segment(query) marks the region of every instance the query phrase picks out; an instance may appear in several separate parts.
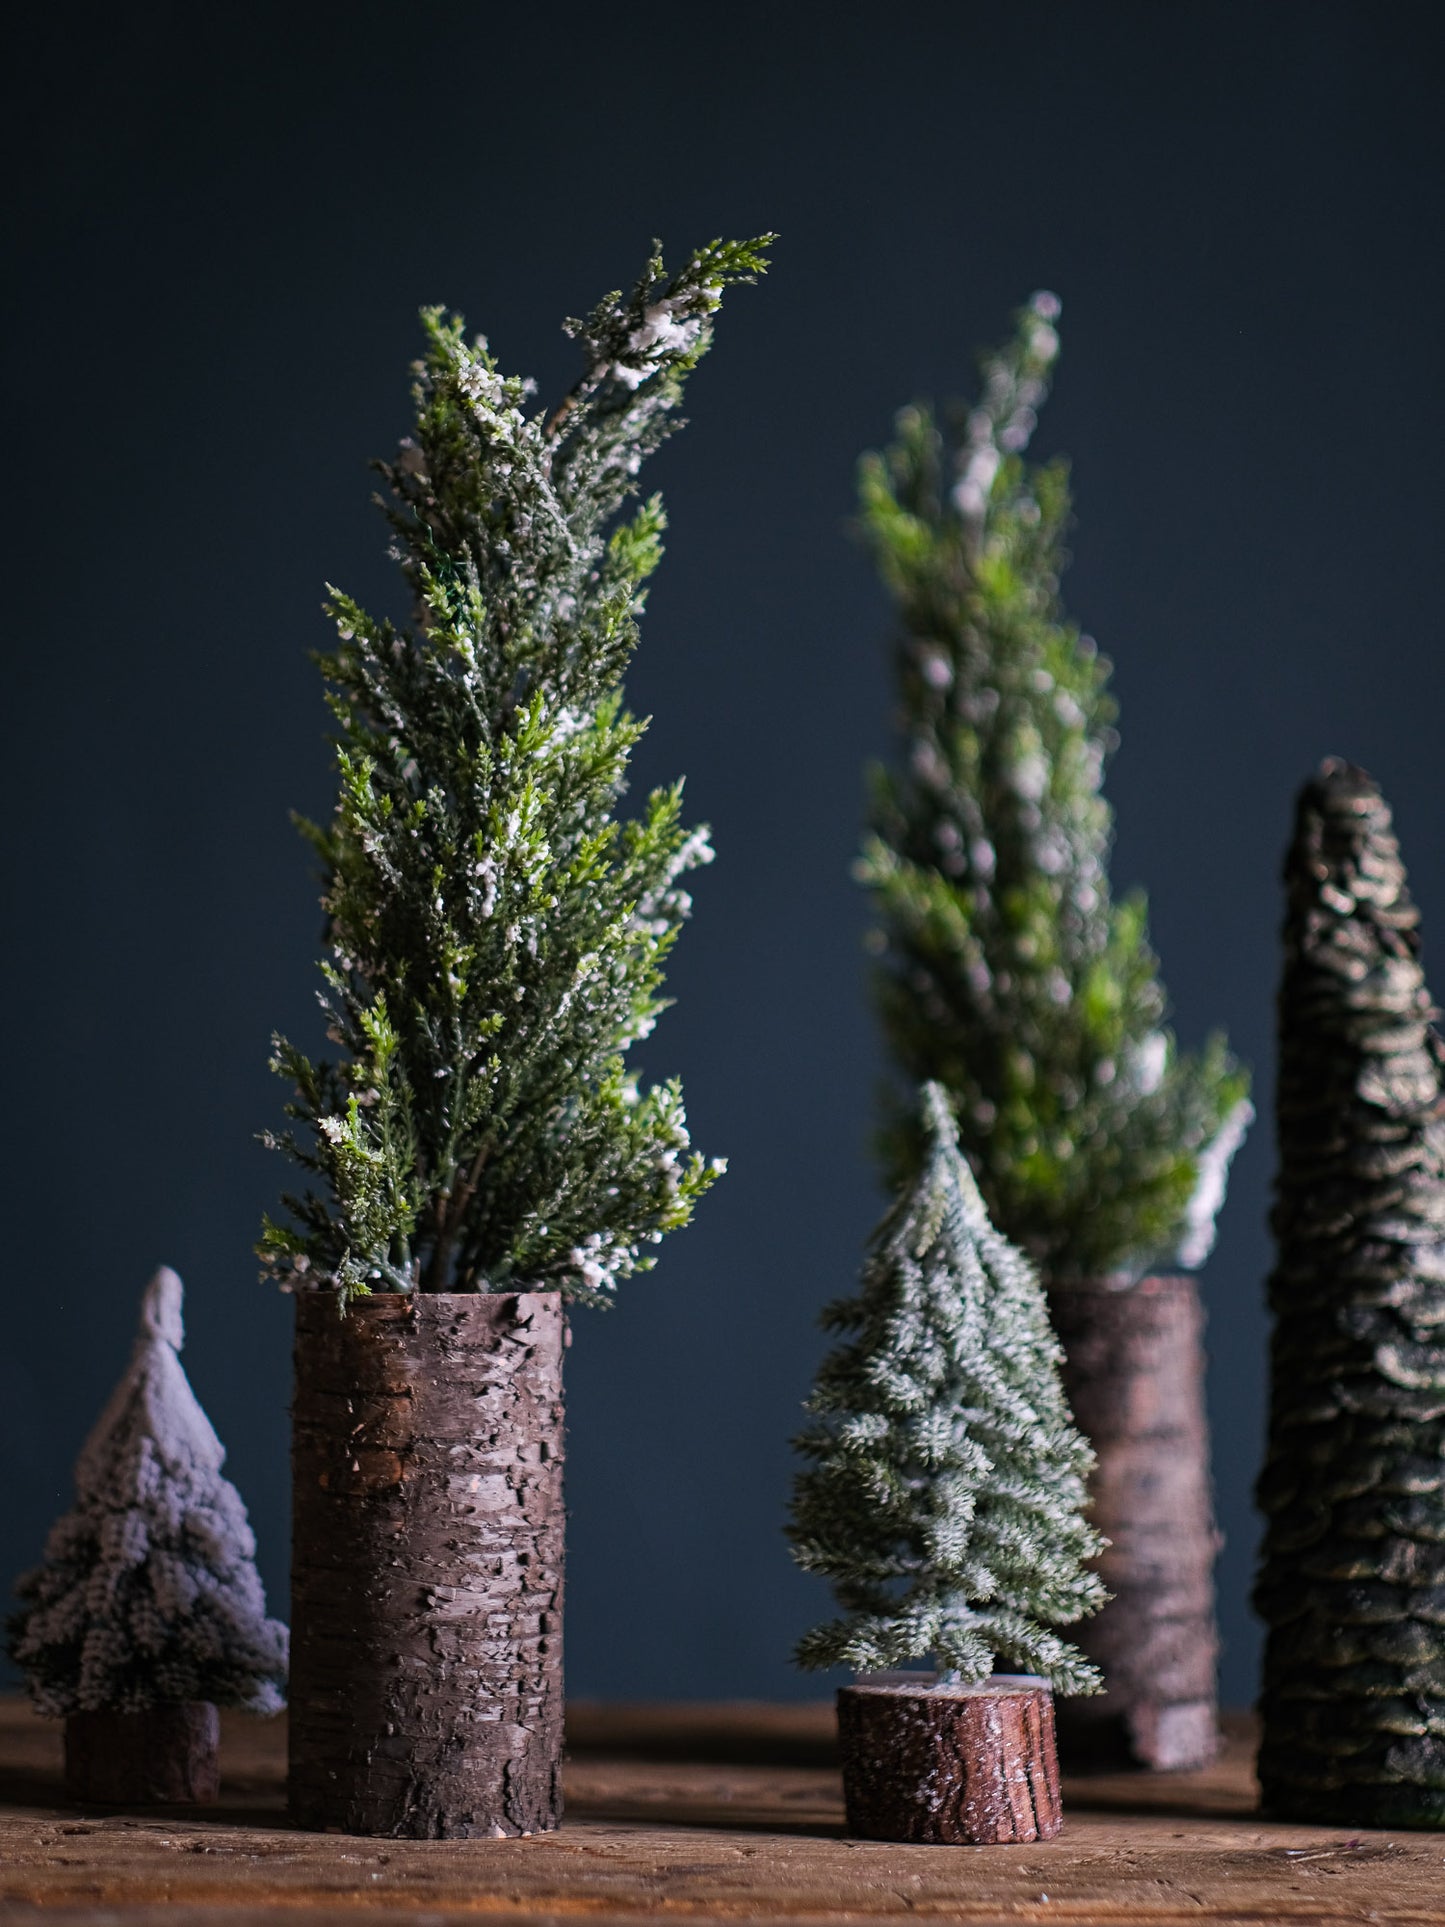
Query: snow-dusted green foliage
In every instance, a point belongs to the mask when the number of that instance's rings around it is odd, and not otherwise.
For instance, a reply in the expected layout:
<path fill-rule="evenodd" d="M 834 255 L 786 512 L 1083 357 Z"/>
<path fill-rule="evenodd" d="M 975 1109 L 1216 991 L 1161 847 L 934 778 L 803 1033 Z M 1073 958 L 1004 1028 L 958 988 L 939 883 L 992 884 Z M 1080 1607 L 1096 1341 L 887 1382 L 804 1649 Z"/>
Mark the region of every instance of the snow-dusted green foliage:
<path fill-rule="evenodd" d="M 655 254 L 630 296 L 608 295 L 587 319 L 566 324 L 583 345 L 584 374 L 555 410 L 532 405 L 533 383 L 501 374 L 485 343 L 439 309 L 424 313 L 428 352 L 416 371 L 416 427 L 384 474 L 394 549 L 413 603 L 409 622 L 379 620 L 333 590 L 338 646 L 322 663 L 338 728 L 339 797 L 330 827 L 306 826 L 322 864 L 330 946 L 322 1002 L 339 1059 L 317 1063 L 278 1038 L 274 1065 L 296 1088 L 289 1114 L 305 1128 L 276 1139 L 320 1183 L 287 1201 L 294 1223 L 267 1225 L 261 1255 L 282 1282 L 367 1290 L 563 1289 L 572 1299 L 602 1303 L 617 1280 L 652 1263 L 647 1247 L 684 1222 L 720 1167 L 691 1153 L 678 1084 L 641 1088 L 623 1058 L 663 1009 L 662 965 L 691 906 L 683 875 L 712 856 L 706 831 L 682 824 L 680 785 L 652 794 L 636 818 L 616 820 L 630 754 L 646 725 L 623 707 L 622 682 L 665 522 L 658 497 L 619 520 L 643 460 L 673 429 L 685 379 L 707 349 L 724 286 L 761 272 L 766 238 L 708 245 L 670 277 Z"/>
<path fill-rule="evenodd" d="M 1060 1351 L 1049 1324 L 1042 1288 L 1029 1261 L 994 1230 L 959 1144 L 946 1094 L 933 1083 L 922 1093 L 922 1169 L 876 1231 L 857 1296 L 826 1308 L 824 1327 L 845 1335 L 820 1368 L 799 1448 L 811 1463 L 797 1476 L 789 1534 L 799 1564 L 830 1579 L 843 1616 L 806 1634 L 795 1655 L 805 1667 L 888 1668 L 929 1654 L 967 1682 L 986 1678 L 1000 1657 L 1072 1694 L 1098 1690 L 1097 1670 L 1050 1627 L 1074 1622 L 1103 1603 L 1103 1584 L 1083 1564 L 1103 1543 L 1082 1516 L 1092 1451 L 1073 1425 L 1059 1378 Z"/>
<path fill-rule="evenodd" d="M 181 1280 L 163 1267 L 146 1290 L 138 1336 L 130 1364 L 81 1452 L 75 1471 L 76 1503 L 51 1529 L 43 1564 L 16 1584 L 22 1608 L 9 1621 L 9 1655 L 24 1671 L 37 1709 L 51 1717 L 92 1710 L 135 1712 L 156 1704 L 200 1700 L 274 1713 L 285 1702 L 287 1628 L 266 1616 L 263 1588 L 254 1564 L 255 1544 L 240 1495 L 221 1472 L 225 1452 L 192 1391 L 178 1354 L 183 1341 Z"/>
<path fill-rule="evenodd" d="M 1208 1252 L 1231 1157 L 1250 1119 L 1246 1078 L 1217 1037 L 1198 1058 L 1176 1049 L 1140 894 L 1112 902 L 1107 868 L 1113 823 L 1100 787 L 1115 718 L 1107 661 L 1064 615 L 1058 593 L 1071 505 L 1065 464 L 1030 465 L 1023 459 L 1058 349 L 1058 300 L 1040 293 L 1020 312 L 1013 340 L 983 361 L 981 398 L 952 436 L 921 406 L 899 415 L 894 443 L 861 463 L 862 525 L 899 615 L 897 667 L 904 752 L 897 768 L 875 774 L 871 832 L 859 867 L 876 907 L 879 1004 L 904 1095 L 886 1136 L 895 1174 L 913 1167 L 918 1147 L 907 1094 L 921 1078 L 938 1078 L 953 1096 L 964 1142 L 996 1223 L 1056 1276 L 1137 1271 L 1158 1260 L 1198 1264 Z"/>

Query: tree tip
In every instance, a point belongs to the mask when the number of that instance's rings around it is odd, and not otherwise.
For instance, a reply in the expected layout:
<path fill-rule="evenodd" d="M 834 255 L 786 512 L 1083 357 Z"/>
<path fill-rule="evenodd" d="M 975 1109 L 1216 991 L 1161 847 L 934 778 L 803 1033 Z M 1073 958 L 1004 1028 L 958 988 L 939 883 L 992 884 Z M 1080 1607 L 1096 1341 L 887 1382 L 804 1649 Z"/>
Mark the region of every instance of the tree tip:
<path fill-rule="evenodd" d="M 957 1144 L 957 1125 L 948 1095 L 942 1084 L 930 1079 L 921 1086 L 921 1114 L 924 1127 L 930 1136 L 948 1144 Z"/>
<path fill-rule="evenodd" d="M 1332 756 L 1323 759 L 1307 787 L 1332 800 L 1343 800 L 1355 798 L 1378 797 L 1381 793 L 1378 783 L 1366 770 L 1345 758 Z"/>
<path fill-rule="evenodd" d="M 160 1340 L 179 1353 L 184 1341 L 184 1329 L 182 1315 L 183 1285 L 178 1273 L 166 1266 L 160 1266 L 147 1286 L 142 1303 L 141 1324 L 143 1334 Z"/>

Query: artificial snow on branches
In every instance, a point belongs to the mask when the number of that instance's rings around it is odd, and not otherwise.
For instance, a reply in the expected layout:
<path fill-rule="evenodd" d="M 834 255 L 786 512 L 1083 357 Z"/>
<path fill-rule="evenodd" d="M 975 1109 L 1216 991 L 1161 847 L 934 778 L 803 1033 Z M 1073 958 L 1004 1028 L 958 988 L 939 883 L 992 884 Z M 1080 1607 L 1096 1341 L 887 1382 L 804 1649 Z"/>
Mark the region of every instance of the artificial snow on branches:
<path fill-rule="evenodd" d="M 994 1229 L 959 1144 L 947 1096 L 933 1083 L 922 1092 L 922 1168 L 875 1233 L 857 1296 L 826 1308 L 824 1327 L 845 1336 L 822 1364 L 808 1408 L 814 1419 L 796 1442 L 810 1463 L 797 1477 L 789 1533 L 798 1564 L 829 1579 L 844 1615 L 806 1634 L 795 1655 L 805 1667 L 889 1668 L 931 1654 L 946 1672 L 967 1683 L 986 1679 L 1000 1657 L 1070 1693 L 1097 1691 L 1098 1672 L 1050 1628 L 1077 1620 L 1103 1603 L 1103 1584 L 1084 1564 L 1103 1544 L 1084 1518 L 1085 1484 L 1094 1454 L 1074 1427 L 1059 1381 L 1060 1350 L 1050 1328 L 1042 1288 L 1029 1261 Z"/>
<path fill-rule="evenodd" d="M 623 707 L 622 682 L 665 522 L 657 496 L 619 520 L 643 460 L 673 429 L 685 379 L 707 349 L 724 287 L 762 272 L 767 238 L 704 246 L 671 276 L 655 253 L 630 296 L 608 295 L 586 320 L 566 324 L 584 350 L 582 379 L 554 410 L 534 406 L 532 383 L 501 373 L 485 342 L 438 309 L 424 313 L 428 352 L 417 368 L 415 429 L 384 474 L 395 554 L 411 597 L 410 620 L 393 624 L 333 591 L 338 647 L 322 661 L 336 722 L 340 792 L 331 825 L 306 829 L 322 863 L 330 948 L 322 1000 L 337 1059 L 318 1063 L 278 1038 L 273 1065 L 296 1090 L 288 1112 L 302 1128 L 273 1137 L 318 1182 L 289 1205 L 291 1224 L 267 1223 L 260 1254 L 280 1282 L 363 1291 L 550 1289 L 602 1304 L 618 1280 L 653 1263 L 649 1248 L 686 1220 L 721 1166 L 692 1153 L 677 1082 L 642 1088 L 623 1060 L 663 1010 L 662 967 L 690 907 L 686 874 L 712 857 L 707 832 L 683 824 L 681 783 L 653 793 L 632 820 L 616 820 L 630 754 L 646 725 Z"/>
<path fill-rule="evenodd" d="M 81 1452 L 75 1471 L 76 1503 L 51 1529 L 43 1564 L 20 1579 L 16 1589 L 23 1606 L 9 1621 L 9 1654 L 25 1673 L 38 1710 L 53 1717 L 98 1710 L 131 1713 L 170 1702 L 207 1701 L 271 1714 L 285 1703 L 287 1628 L 267 1616 L 246 1509 L 235 1487 L 221 1474 L 225 1451 L 194 1395 L 178 1355 L 183 1341 L 181 1280 L 163 1267 L 147 1286 L 132 1361 Z"/>
<path fill-rule="evenodd" d="M 1108 662 L 1064 616 L 1058 593 L 1071 506 L 1066 465 L 1024 461 L 1059 348 L 1057 298 L 1041 292 L 1019 314 L 1013 341 L 983 360 L 981 397 L 952 434 L 923 406 L 901 412 L 893 444 L 860 466 L 861 525 L 898 612 L 897 670 L 904 752 L 898 768 L 875 772 L 871 832 L 859 867 L 877 913 L 878 1001 L 903 1092 L 887 1133 L 894 1173 L 912 1168 L 918 1146 L 908 1094 L 923 1077 L 942 1081 L 956 1104 L 961 1136 L 996 1222 L 1055 1277 L 1137 1273 L 1159 1260 L 1195 1266 L 1208 1254 L 1230 1160 L 1250 1120 L 1246 1078 L 1217 1037 L 1199 1058 L 1180 1052 L 1169 1029 L 1141 894 L 1112 902 L 1107 868 L 1113 825 L 1100 783 L 1115 736 Z"/>

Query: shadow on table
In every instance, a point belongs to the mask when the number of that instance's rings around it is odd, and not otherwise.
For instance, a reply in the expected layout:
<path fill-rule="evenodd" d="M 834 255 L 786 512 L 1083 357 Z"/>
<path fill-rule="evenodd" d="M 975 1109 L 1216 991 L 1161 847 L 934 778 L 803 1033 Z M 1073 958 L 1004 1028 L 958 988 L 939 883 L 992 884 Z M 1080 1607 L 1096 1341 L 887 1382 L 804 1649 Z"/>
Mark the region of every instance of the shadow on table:
<path fill-rule="evenodd" d="M 835 1766 L 838 1762 L 835 1713 L 830 1702 L 809 1702 L 792 1705 L 762 1702 L 630 1703 L 570 1700 L 566 1712 L 566 1748 L 571 1756 L 721 1764 Z"/>

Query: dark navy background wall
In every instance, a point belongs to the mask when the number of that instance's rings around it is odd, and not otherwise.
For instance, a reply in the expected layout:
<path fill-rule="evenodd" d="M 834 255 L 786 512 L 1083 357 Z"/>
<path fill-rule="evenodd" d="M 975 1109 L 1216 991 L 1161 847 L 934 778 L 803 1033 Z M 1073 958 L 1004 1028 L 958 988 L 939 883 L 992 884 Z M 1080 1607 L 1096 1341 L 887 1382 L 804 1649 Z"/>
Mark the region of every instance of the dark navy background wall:
<path fill-rule="evenodd" d="M 257 1282 L 250 1247 L 283 1173 L 252 1141 L 283 1095 L 264 1069 L 270 1029 L 308 1034 L 318 930 L 314 883 L 286 812 L 326 810 L 330 780 L 315 670 L 324 579 L 381 602 L 392 592 L 364 462 L 404 432 L 417 305 L 445 299 L 555 394 L 575 365 L 556 323 L 634 273 L 654 232 L 676 253 L 718 232 L 782 231 L 770 281 L 732 296 L 690 398 L 691 427 L 654 463 L 673 521 L 630 693 L 656 720 L 639 761 L 643 783 L 681 771 L 720 848 L 671 974 L 678 1002 L 645 1050 L 649 1072 L 682 1072 L 699 1143 L 732 1159 L 730 1177 L 610 1315 L 578 1318 L 571 1370 L 570 1683 L 587 1694 L 778 1695 L 817 1691 L 785 1658 L 821 1594 L 791 1571 L 779 1531 L 792 1431 L 818 1352 L 816 1308 L 849 1285 L 877 1202 L 866 1148 L 877 1050 L 863 992 L 862 907 L 850 878 L 864 759 L 889 745 L 884 606 L 846 532 L 854 459 L 908 398 L 966 387 L 975 350 L 1039 284 L 1063 296 L 1065 357 L 1038 446 L 1074 455 L 1079 519 L 1068 601 L 1116 660 L 1124 743 L 1111 772 L 1119 883 L 1144 882 L 1183 1038 L 1224 1023 L 1256 1067 L 1264 1119 L 1243 1153 L 1209 1273 L 1227 1696 L 1253 1692 L 1250 1483 L 1260 1443 L 1277 867 L 1294 787 L 1325 752 L 1363 760 L 1388 787 L 1430 931 L 1445 949 L 1445 849 L 1440 832 L 1442 439 L 1441 14 L 1430 8 L 1258 3 L 667 9 L 461 4 L 80 8 L 37 8 L 8 46 L 3 606 L 4 1342 L 0 1347 L 0 1578 L 29 1562 L 67 1493 L 71 1458 L 126 1354 L 139 1289 L 160 1260 L 188 1282 L 189 1366 L 254 1514 L 266 1580 L 284 1611 L 289 1305 Z"/>

